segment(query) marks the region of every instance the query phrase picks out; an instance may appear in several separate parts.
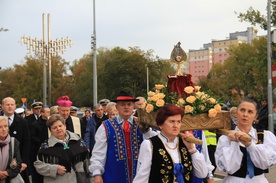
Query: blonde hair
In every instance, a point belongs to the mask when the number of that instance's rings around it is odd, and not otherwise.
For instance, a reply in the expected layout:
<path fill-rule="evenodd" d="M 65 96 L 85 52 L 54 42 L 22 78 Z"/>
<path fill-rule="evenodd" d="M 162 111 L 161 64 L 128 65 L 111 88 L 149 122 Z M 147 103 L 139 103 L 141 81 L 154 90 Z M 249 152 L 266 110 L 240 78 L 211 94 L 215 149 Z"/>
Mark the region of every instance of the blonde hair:
<path fill-rule="evenodd" d="M 8 118 L 5 116 L 0 116 L 0 122 L 3 121 L 4 121 L 8 123 Z"/>
<path fill-rule="evenodd" d="M 54 107 L 53 105 L 50 109 L 50 115 L 54 114 L 58 114 L 58 106 L 56 104 Z"/>

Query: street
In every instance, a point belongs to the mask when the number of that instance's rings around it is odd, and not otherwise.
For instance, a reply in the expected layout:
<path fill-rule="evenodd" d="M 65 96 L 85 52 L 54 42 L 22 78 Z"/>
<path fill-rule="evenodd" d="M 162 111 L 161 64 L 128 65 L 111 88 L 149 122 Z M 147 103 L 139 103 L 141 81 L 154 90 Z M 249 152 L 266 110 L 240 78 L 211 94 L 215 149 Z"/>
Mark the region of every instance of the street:
<path fill-rule="evenodd" d="M 269 172 L 270 173 L 266 174 L 267 180 L 268 178 L 269 183 L 276 183 L 276 166 L 271 166 L 273 167 L 269 168 Z M 223 179 L 223 178 L 225 175 L 225 173 L 218 171 L 216 171 L 215 174 L 215 183 L 222 183 Z"/>

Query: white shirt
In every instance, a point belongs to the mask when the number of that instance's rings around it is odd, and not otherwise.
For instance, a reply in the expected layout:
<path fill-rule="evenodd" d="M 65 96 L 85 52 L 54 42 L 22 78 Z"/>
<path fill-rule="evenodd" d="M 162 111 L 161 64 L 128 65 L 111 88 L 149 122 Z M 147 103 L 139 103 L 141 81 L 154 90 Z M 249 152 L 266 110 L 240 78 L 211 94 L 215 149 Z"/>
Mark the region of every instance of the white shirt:
<path fill-rule="evenodd" d="M 14 117 L 14 113 L 12 116 L 8 117 L 6 116 L 8 119 L 9 126 L 13 123 Z M 4 114 L 4 116 L 5 116 L 5 115 Z"/>
<path fill-rule="evenodd" d="M 133 183 L 144 183 L 149 181 L 150 172 L 152 163 L 152 149 L 150 140 L 144 140 L 141 145 L 138 159 L 138 163 L 137 172 L 135 178 L 134 177 Z M 201 178 L 205 178 L 207 175 L 208 171 L 205 160 L 203 154 L 197 151 L 197 152 L 191 155 L 193 167 L 194 167 L 194 173 L 197 177 Z M 176 137 L 173 142 L 168 142 L 166 138 L 161 134 L 158 134 L 159 137 L 163 143 L 166 148 L 166 143 L 171 149 L 167 148 L 166 149 L 171 156 L 172 159 L 174 163 L 179 163 L 179 160 L 178 149 L 172 150 L 178 144 L 178 138 Z"/>
<path fill-rule="evenodd" d="M 102 175 L 104 173 L 104 169 L 106 161 L 107 147 L 107 138 L 105 128 L 102 124 L 98 129 L 95 135 L 95 145 L 92 152 L 92 156 L 90 159 L 91 165 L 89 166 L 89 170 L 92 174 L 92 176 L 98 175 Z M 149 131 L 142 135 L 145 140 L 153 136 L 157 135 L 157 133 L 151 130 L 149 130 Z M 118 114 L 116 117 L 119 124 L 122 126 L 124 121 Z M 130 124 L 131 125 L 133 125 L 133 116 L 132 116 L 127 120 Z"/>
<path fill-rule="evenodd" d="M 275 164 L 276 164 L 276 138 L 274 134 L 269 131 L 265 131 L 264 136 L 263 144 L 256 144 L 257 140 L 257 131 L 252 127 L 249 134 L 252 138 L 252 142 L 250 146 L 247 147 L 248 152 L 250 153 L 250 157 L 255 167 L 262 169 L 266 169 Z M 235 173 L 239 169 L 241 165 L 243 154 L 240 149 L 240 146 L 244 146 L 241 143 L 232 141 L 230 142 L 227 136 L 223 135 L 219 138 L 215 154 L 216 163 L 219 170 L 231 174 Z M 251 180 L 248 175 L 246 178 L 241 178 L 228 175 L 225 178 L 223 182 L 226 183 L 234 183 L 232 182 L 239 183 L 264 183 L 268 182 L 263 174 L 256 177 L 255 175 Z M 240 131 L 237 126 L 234 130 Z"/>

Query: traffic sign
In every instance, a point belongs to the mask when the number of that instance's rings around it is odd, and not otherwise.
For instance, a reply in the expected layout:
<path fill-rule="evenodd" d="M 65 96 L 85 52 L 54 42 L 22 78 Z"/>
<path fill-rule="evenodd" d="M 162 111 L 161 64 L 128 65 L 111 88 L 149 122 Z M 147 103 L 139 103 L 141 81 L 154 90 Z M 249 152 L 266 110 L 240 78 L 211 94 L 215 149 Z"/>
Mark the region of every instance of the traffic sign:
<path fill-rule="evenodd" d="M 276 85 L 276 63 L 274 63 L 272 69 L 272 80 Z"/>

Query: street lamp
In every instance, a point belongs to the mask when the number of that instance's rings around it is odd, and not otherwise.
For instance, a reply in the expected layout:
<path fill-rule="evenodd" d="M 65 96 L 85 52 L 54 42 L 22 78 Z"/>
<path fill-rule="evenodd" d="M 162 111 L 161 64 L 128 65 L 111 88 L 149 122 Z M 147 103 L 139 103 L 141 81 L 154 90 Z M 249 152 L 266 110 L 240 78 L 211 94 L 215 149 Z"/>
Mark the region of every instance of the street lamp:
<path fill-rule="evenodd" d="M 269 131 L 274 132 L 273 118 L 272 113 L 272 79 L 271 62 L 271 0 L 268 0 L 267 3 L 267 62 L 268 76 L 267 74 L 268 80 L 268 84 L 267 88 L 268 96 L 268 114 L 269 112 L 268 119 L 268 125 Z"/>
<path fill-rule="evenodd" d="M 94 107 L 97 103 L 97 55 L 96 51 L 97 53 L 96 46 L 96 29 L 95 12 L 95 0 L 93 0 L 93 33 L 91 43 L 91 48 L 93 51 L 93 99 Z"/>
<path fill-rule="evenodd" d="M 38 38 L 27 37 L 24 35 L 19 42 L 19 43 L 28 45 L 27 46 L 27 50 L 30 52 L 34 51 L 35 53 L 40 55 L 43 56 L 43 102 L 44 106 L 47 106 L 46 100 L 47 96 L 46 85 L 47 80 L 46 71 L 46 59 L 48 60 L 49 76 L 48 97 L 48 102 L 49 108 L 51 105 L 51 58 L 53 55 L 57 55 L 61 52 L 62 54 L 66 50 L 66 46 L 72 46 L 72 42 L 70 38 L 61 38 L 60 40 L 56 39 L 57 40 L 51 40 L 50 35 L 50 14 L 48 14 L 48 28 L 47 32 L 48 36 L 48 43 L 46 43 L 46 36 L 45 31 L 46 33 L 45 20 L 45 15 L 43 12 L 42 17 L 42 23 L 43 39 L 41 40 L 36 39 Z"/>
<path fill-rule="evenodd" d="M 146 74 L 147 78 L 146 76 L 147 88 L 147 94 L 149 91 L 149 71 L 147 63 L 146 66 Z"/>

